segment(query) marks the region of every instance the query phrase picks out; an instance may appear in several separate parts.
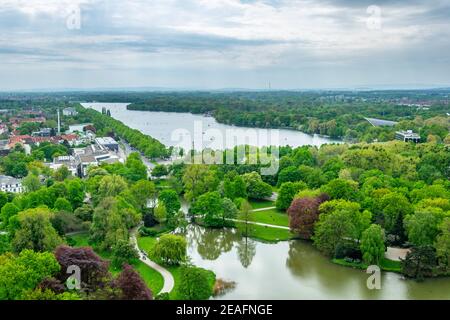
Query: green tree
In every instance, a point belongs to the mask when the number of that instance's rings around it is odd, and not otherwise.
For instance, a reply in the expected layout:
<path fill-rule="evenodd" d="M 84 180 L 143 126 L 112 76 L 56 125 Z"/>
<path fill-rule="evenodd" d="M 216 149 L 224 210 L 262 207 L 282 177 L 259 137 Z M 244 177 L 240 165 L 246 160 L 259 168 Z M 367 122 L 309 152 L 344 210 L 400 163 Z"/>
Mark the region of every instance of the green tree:
<path fill-rule="evenodd" d="M 68 168 L 67 167 L 63 165 L 54 172 L 53 177 L 56 181 L 58 181 L 62 182 L 72 175 Z"/>
<path fill-rule="evenodd" d="M 201 215 L 206 226 L 211 227 L 222 227 L 224 219 L 223 218 L 223 213 L 222 200 L 219 193 L 217 191 L 206 193 L 198 197 L 192 207 L 192 211 L 194 214 Z"/>
<path fill-rule="evenodd" d="M 178 288 L 178 295 L 180 299 L 187 300 L 207 300 L 212 294 L 212 288 L 209 281 L 208 276 L 208 271 L 200 268 L 192 267 L 183 267 L 180 271 L 180 282 Z"/>
<path fill-rule="evenodd" d="M 287 182 L 282 184 L 279 190 L 277 199 L 275 204 L 277 209 L 281 210 L 285 210 L 288 209 L 292 202 L 296 194 L 301 190 L 307 189 L 307 185 L 303 182 Z"/>
<path fill-rule="evenodd" d="M 164 204 L 167 212 L 167 224 L 172 227 L 176 227 L 176 216 L 179 211 L 181 207 L 181 204 L 177 193 L 173 190 L 166 189 L 161 192 L 159 196 L 158 200 Z"/>
<path fill-rule="evenodd" d="M 384 242 L 385 238 L 383 229 L 379 225 L 373 224 L 363 232 L 360 247 L 363 257 L 364 262 L 370 265 L 375 264 L 379 265 L 381 260 L 384 256 L 385 250 L 385 246 Z"/>
<path fill-rule="evenodd" d="M 249 198 L 260 200 L 261 199 L 266 199 L 272 195 L 272 190 L 271 186 L 263 181 L 260 175 L 256 172 L 252 172 L 243 175 L 243 178 L 246 183 L 247 187 L 247 193 Z"/>
<path fill-rule="evenodd" d="M 128 263 L 126 264 L 131 264 L 136 261 L 139 257 L 137 252 L 133 245 L 128 241 L 124 240 L 120 240 L 112 247 L 112 266 L 117 269 L 122 268 L 123 264 Z"/>
<path fill-rule="evenodd" d="M 66 199 L 61 197 L 56 200 L 54 205 L 54 209 L 61 211 L 72 212 L 73 210 L 73 209 L 70 202 Z"/>
<path fill-rule="evenodd" d="M 13 250 L 16 252 L 20 252 L 25 249 L 28 249 L 40 252 L 51 251 L 63 242 L 52 225 L 50 221 L 52 214 L 48 209 L 42 208 L 38 208 L 34 209 L 29 209 L 18 214 L 18 219 L 20 226 L 14 236 L 12 243 Z"/>
<path fill-rule="evenodd" d="M 338 178 L 331 181 L 327 184 L 322 187 L 321 191 L 329 195 L 331 199 L 358 200 L 358 184 L 354 181 L 342 179 Z"/>
<path fill-rule="evenodd" d="M 414 212 L 412 206 L 404 195 L 394 192 L 396 193 L 389 193 L 383 196 L 380 201 L 381 205 L 380 204 L 383 217 L 383 224 L 384 228 L 388 234 L 392 234 L 398 237 L 401 242 L 404 238 L 404 230 L 403 223 L 404 217 Z"/>
<path fill-rule="evenodd" d="M 5 204 L 1 209 L 1 216 L 2 224 L 2 228 L 6 229 L 8 227 L 9 221 L 10 218 L 18 214 L 20 210 L 16 205 L 10 202 L 10 203 Z"/>
<path fill-rule="evenodd" d="M 100 198 L 109 197 L 114 197 L 118 195 L 122 192 L 128 187 L 127 183 L 121 176 L 115 175 L 108 175 L 103 177 L 100 181 L 98 189 L 98 194 Z"/>
<path fill-rule="evenodd" d="M 430 208 L 421 209 L 417 210 L 414 214 L 405 216 L 404 223 L 405 227 L 408 237 L 409 242 L 417 246 L 433 245 L 439 232 L 439 226 L 444 218 L 444 214 L 442 209 L 429 207 Z"/>
<path fill-rule="evenodd" d="M 433 277 L 435 269 L 437 265 L 436 253 L 434 248 L 430 246 L 421 246 L 419 247 L 413 247 L 402 262 L 402 274 L 410 278 L 422 280 L 426 277 Z"/>
<path fill-rule="evenodd" d="M 127 169 L 125 175 L 125 176 L 129 181 L 133 181 L 135 182 L 141 180 L 146 180 L 148 176 L 147 172 L 147 168 L 143 162 L 138 152 L 132 152 L 128 157 L 126 163 L 125 161 L 125 166 Z"/>
<path fill-rule="evenodd" d="M 437 252 L 437 256 L 441 265 L 445 266 L 447 273 L 450 269 L 450 217 L 446 217 L 443 221 L 440 226 L 440 234 L 437 239 L 435 246 Z"/>
<path fill-rule="evenodd" d="M 152 176 L 155 177 L 160 178 L 168 175 L 168 170 L 166 166 L 161 164 L 159 164 L 155 166 L 152 171 Z"/>
<path fill-rule="evenodd" d="M 0 300 L 10 300 L 23 299 L 26 291 L 33 289 L 44 279 L 52 276 L 60 271 L 60 266 L 52 253 L 47 252 L 41 253 L 37 253 L 30 250 L 24 250 L 17 256 L 10 254 L 0 256 Z"/>
<path fill-rule="evenodd" d="M 38 190 L 41 186 L 40 180 L 38 176 L 32 174 L 28 174 L 22 181 L 22 184 L 26 192 L 33 192 Z"/>
<path fill-rule="evenodd" d="M 222 200 L 223 216 L 222 214 L 223 219 L 223 223 L 224 227 L 226 224 L 226 220 L 229 219 L 236 219 L 239 213 L 239 211 L 237 207 L 234 202 L 230 199 L 229 198 L 225 198 Z"/>
<path fill-rule="evenodd" d="M 154 216 L 156 219 L 160 224 L 165 222 L 167 218 L 167 211 L 165 206 L 163 202 L 159 202 L 154 211 Z"/>
<path fill-rule="evenodd" d="M 156 195 L 156 189 L 154 183 L 150 181 L 146 180 L 141 180 L 132 185 L 130 189 L 130 193 L 138 209 L 142 210 L 146 208 L 149 202 L 155 199 Z"/>
<path fill-rule="evenodd" d="M 169 234 L 164 234 L 166 235 L 161 236 L 153 248 L 151 255 L 157 259 L 165 264 L 170 265 L 178 265 L 186 260 L 187 254 L 187 243 L 185 238 L 181 236 Z"/>

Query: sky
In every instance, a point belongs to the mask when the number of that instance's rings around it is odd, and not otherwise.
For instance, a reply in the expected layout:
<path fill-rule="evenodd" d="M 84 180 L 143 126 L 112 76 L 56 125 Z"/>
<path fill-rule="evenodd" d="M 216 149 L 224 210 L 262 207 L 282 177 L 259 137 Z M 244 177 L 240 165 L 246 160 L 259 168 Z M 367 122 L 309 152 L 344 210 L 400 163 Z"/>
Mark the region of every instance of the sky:
<path fill-rule="evenodd" d="M 239 0 L 69 0 L 0 0 L 0 91 L 21 89 L 104 88 L 154 87 L 159 88 L 200 89 L 241 88 L 256 89 L 302 89 L 386 87 L 394 88 L 411 87 L 450 87 L 450 0 Z"/>

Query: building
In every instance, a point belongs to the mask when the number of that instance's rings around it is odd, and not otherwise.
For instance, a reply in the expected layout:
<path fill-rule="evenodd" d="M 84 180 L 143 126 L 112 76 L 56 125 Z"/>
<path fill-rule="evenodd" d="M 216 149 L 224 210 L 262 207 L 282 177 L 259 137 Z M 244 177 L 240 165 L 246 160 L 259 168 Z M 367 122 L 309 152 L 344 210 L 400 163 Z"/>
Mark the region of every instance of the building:
<path fill-rule="evenodd" d="M 107 149 L 111 151 L 118 152 L 119 150 L 119 145 L 117 141 L 110 137 L 104 137 L 102 138 L 96 138 L 95 141 L 98 145 Z"/>
<path fill-rule="evenodd" d="M 91 123 L 84 123 L 86 124 L 69 125 L 69 130 L 66 132 L 68 133 L 83 132 L 85 127 L 89 127 L 94 125 Z"/>
<path fill-rule="evenodd" d="M 419 135 L 415 133 L 411 130 L 407 130 L 405 131 L 397 131 L 395 137 L 395 139 L 406 142 L 410 142 L 419 143 L 421 139 Z"/>
<path fill-rule="evenodd" d="M 0 175 L 0 190 L 4 192 L 15 193 L 21 193 L 23 190 L 22 184 L 21 180 L 8 176 Z"/>
<path fill-rule="evenodd" d="M 10 151 L 9 140 L 0 140 L 0 157 L 8 155 Z"/>
<path fill-rule="evenodd" d="M 57 170 L 61 168 L 63 166 L 67 167 L 73 176 L 77 176 L 78 174 L 78 168 L 79 164 L 77 160 L 74 156 L 58 156 L 60 157 L 55 157 L 52 163 L 47 164 L 49 168 L 53 170 Z"/>
<path fill-rule="evenodd" d="M 74 116 L 78 115 L 78 113 L 75 108 L 71 107 L 69 107 L 64 109 L 63 110 L 63 115 L 66 116 Z"/>
<path fill-rule="evenodd" d="M 101 163 L 105 162 L 112 163 L 121 161 L 120 157 L 110 152 L 106 149 L 100 145 L 91 145 L 85 148 L 77 148 L 73 149 L 74 157 L 78 164 L 78 176 L 83 177 L 87 176 L 87 171 L 90 166 L 97 166 Z"/>
<path fill-rule="evenodd" d="M 39 131 L 35 132 L 32 133 L 32 136 L 37 137 L 50 137 L 55 135 L 55 131 L 50 128 L 43 128 Z"/>

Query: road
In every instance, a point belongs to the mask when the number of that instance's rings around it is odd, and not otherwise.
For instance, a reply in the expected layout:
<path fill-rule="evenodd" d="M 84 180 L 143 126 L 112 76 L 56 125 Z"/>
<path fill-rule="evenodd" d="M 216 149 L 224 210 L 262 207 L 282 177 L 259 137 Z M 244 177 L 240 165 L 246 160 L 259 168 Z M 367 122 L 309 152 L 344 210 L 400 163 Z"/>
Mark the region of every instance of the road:
<path fill-rule="evenodd" d="M 148 258 L 144 251 L 139 248 L 136 235 L 137 235 L 138 228 L 136 228 L 131 231 L 131 240 L 135 247 L 138 253 L 140 261 L 141 261 L 148 266 L 161 274 L 164 282 L 163 287 L 159 293 L 159 294 L 164 293 L 169 293 L 173 290 L 174 286 L 174 279 L 171 273 L 166 269 Z"/>

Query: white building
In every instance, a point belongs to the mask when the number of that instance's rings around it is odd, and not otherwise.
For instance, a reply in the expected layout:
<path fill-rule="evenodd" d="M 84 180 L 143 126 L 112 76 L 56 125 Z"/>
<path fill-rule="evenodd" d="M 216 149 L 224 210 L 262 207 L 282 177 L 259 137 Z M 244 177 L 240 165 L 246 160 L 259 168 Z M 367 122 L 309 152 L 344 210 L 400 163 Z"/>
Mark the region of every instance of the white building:
<path fill-rule="evenodd" d="M 119 145 L 117 141 L 110 137 L 100 137 L 95 139 L 96 143 L 100 146 L 109 150 L 117 152 L 119 151 Z"/>
<path fill-rule="evenodd" d="M 64 109 L 63 110 L 63 115 L 66 116 L 76 116 L 78 113 L 75 108 L 69 107 Z"/>
<path fill-rule="evenodd" d="M 13 177 L 8 176 L 0 175 L 0 190 L 4 192 L 15 193 L 19 193 L 23 192 L 23 189 L 21 180 Z"/>

